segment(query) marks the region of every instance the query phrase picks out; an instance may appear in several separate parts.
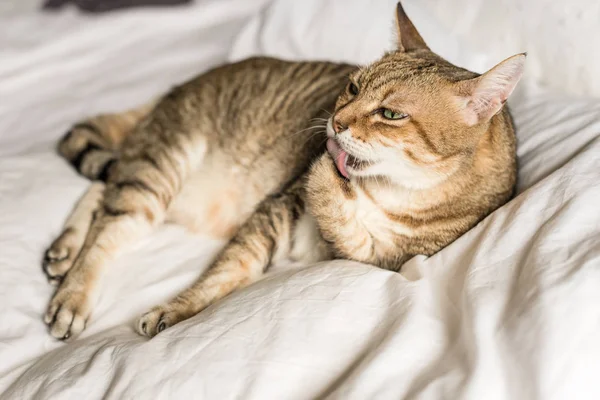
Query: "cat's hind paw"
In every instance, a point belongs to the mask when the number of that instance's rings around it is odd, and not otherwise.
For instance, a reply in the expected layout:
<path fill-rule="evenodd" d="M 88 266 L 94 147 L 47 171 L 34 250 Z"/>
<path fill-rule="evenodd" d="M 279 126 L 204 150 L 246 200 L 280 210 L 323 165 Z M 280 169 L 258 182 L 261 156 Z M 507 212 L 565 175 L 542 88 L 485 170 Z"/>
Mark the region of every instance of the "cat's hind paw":
<path fill-rule="evenodd" d="M 80 249 L 79 243 L 80 241 L 73 229 L 68 228 L 55 240 L 45 253 L 44 259 L 42 265 L 44 271 L 47 276 L 50 283 L 57 286 L 70 269 L 71 268 Z"/>

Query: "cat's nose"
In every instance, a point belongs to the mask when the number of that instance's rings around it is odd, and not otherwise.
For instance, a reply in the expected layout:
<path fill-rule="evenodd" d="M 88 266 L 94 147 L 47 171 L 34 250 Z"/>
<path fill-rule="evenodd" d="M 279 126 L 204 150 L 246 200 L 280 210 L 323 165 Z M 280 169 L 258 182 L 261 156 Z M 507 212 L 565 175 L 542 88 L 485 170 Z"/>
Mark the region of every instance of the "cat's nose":
<path fill-rule="evenodd" d="M 342 124 L 335 116 L 332 122 L 332 126 L 335 133 L 337 134 L 347 129 L 347 127 Z"/>

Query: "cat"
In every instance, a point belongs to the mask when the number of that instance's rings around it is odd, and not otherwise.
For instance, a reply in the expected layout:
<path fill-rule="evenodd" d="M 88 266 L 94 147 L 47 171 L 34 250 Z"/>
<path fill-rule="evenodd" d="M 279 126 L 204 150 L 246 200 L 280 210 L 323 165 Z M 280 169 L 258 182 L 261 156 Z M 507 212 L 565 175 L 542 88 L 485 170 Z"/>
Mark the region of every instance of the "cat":
<path fill-rule="evenodd" d="M 174 89 L 161 98 L 124 113 L 101 115 L 76 124 L 58 144 L 59 153 L 93 183 L 77 204 L 60 235 L 45 253 L 44 269 L 51 283 L 59 285 L 44 317 L 54 338 L 73 339 L 85 329 L 104 269 L 117 254 L 168 221 L 181 224 L 192 230 L 229 240 L 208 270 L 190 287 L 165 304 L 153 308 L 136 321 L 137 332 L 150 337 L 194 315 L 222 297 L 261 278 L 272 263 L 288 258 L 308 263 L 338 258 L 358 261 L 396 271 L 413 255 L 431 255 L 441 250 L 511 198 L 515 187 L 517 169 L 515 135 L 512 120 L 505 102 L 523 74 L 525 54 L 516 54 L 481 75 L 459 68 L 431 52 L 399 3 L 396 12 L 398 47 L 366 67 L 324 62 L 294 62 L 258 57 L 218 67 Z"/>

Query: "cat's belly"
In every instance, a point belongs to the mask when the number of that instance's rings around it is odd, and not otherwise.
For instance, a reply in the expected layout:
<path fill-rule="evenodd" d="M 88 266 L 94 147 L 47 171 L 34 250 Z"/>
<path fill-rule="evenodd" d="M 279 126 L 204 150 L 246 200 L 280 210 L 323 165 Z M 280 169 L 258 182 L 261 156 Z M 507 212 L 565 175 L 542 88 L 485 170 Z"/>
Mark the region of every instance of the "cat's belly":
<path fill-rule="evenodd" d="M 184 226 L 193 233 L 208 235 L 215 238 L 230 239 L 239 227 L 250 215 L 256 206 L 264 197 L 264 193 L 259 193 L 251 183 L 230 163 L 223 161 L 213 160 L 208 162 L 195 172 L 188 179 L 180 192 L 168 208 L 167 221 Z"/>
<path fill-rule="evenodd" d="M 221 239 L 230 239 L 245 221 L 249 218 L 260 202 L 264 200 L 288 176 L 274 173 L 290 167 L 277 159 L 267 170 L 248 169 L 231 160 L 226 154 L 214 153 L 187 179 L 182 189 L 169 206 L 167 213 L 167 221 L 186 227 L 192 233 L 201 234 Z M 330 250 L 322 239 L 313 216 L 305 212 L 293 227 L 293 240 L 285 246 L 280 246 L 278 251 L 273 256 L 273 262 L 286 258 L 308 264 L 330 259 Z"/>
<path fill-rule="evenodd" d="M 167 221 L 184 226 L 193 233 L 208 235 L 216 238 L 229 239 L 246 220 L 262 198 L 259 193 L 253 193 L 248 182 L 241 184 L 238 176 L 234 173 L 223 173 L 222 169 L 218 175 L 208 170 L 204 169 L 194 174 L 187 182 L 181 192 L 169 207 Z M 294 229 L 291 248 L 280 248 L 279 254 L 274 254 L 273 261 L 284 258 L 303 263 L 308 264 L 331 259 L 330 249 L 320 236 L 314 217 L 306 212 L 298 221 Z"/>

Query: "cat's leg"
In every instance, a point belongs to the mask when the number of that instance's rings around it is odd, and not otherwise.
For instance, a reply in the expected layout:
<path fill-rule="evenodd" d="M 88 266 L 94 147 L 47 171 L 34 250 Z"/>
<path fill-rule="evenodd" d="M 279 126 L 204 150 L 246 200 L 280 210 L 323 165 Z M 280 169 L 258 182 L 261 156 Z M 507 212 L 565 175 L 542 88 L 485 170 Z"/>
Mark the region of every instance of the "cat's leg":
<path fill-rule="evenodd" d="M 111 167 L 117 158 L 116 153 L 124 139 L 132 132 L 139 122 L 151 112 L 158 101 L 154 101 L 121 113 L 103 114 L 76 123 L 58 143 L 58 153 L 69 161 L 78 172 L 89 179 L 106 181 L 107 176 Z"/>
<path fill-rule="evenodd" d="M 50 327 L 51 335 L 62 340 L 76 336 L 84 329 L 86 321 L 90 315 L 105 267 L 117 255 L 151 232 L 164 221 L 167 208 L 189 174 L 202 160 L 207 149 L 205 137 L 199 137 L 192 140 L 186 136 L 162 130 L 160 120 L 145 127 L 145 131 L 140 132 L 141 147 L 130 146 L 117 162 L 105 189 L 101 206 L 96 213 L 82 248 L 72 267 L 61 283 L 49 304 L 44 320 Z"/>
<path fill-rule="evenodd" d="M 50 327 L 50 332 L 53 337 L 60 339 L 67 339 L 78 335 L 85 327 L 86 322 L 91 313 L 99 287 L 99 282 L 106 264 L 114 258 L 120 250 L 128 248 L 138 240 L 152 231 L 156 224 L 161 222 L 163 212 L 157 201 L 152 199 L 131 202 L 128 207 L 122 207 L 122 195 L 118 193 L 119 188 L 109 186 L 106 190 L 107 198 L 92 223 L 82 248 L 72 267 L 61 283 L 49 304 L 44 320 Z"/>
<path fill-rule="evenodd" d="M 65 223 L 61 235 L 54 241 L 46 252 L 43 264 L 43 268 L 51 284 L 58 284 L 71 267 L 83 245 L 95 213 L 100 207 L 104 192 L 105 186 L 103 182 L 98 181 L 92 183 L 90 187 L 78 202 Z"/>
<path fill-rule="evenodd" d="M 90 118 L 75 124 L 71 130 L 62 138 L 58 145 L 58 150 L 61 155 L 72 163 L 81 174 L 91 179 L 106 181 L 110 167 L 116 162 L 116 152 L 125 137 L 129 135 L 140 120 L 147 116 L 157 102 L 153 101 L 139 107 L 121 113 L 105 114 Z M 71 267 L 83 244 L 92 220 L 92 216 L 99 206 L 104 190 L 104 183 L 95 181 L 85 195 L 81 198 L 65 224 L 62 232 L 45 253 L 43 268 L 52 284 L 57 284 Z"/>
<path fill-rule="evenodd" d="M 306 192 L 307 203 L 309 204 L 310 213 L 314 216 L 322 236 L 331 246 L 336 258 L 350 259 L 363 262 L 371 263 L 376 260 L 376 241 L 362 224 L 358 216 L 358 205 L 356 201 L 357 196 L 351 182 L 340 176 L 329 154 L 323 154 L 313 165 L 307 179 Z"/>
<path fill-rule="evenodd" d="M 242 226 L 226 246 L 208 270 L 190 287 L 165 304 L 155 307 L 137 321 L 136 328 L 140 334 L 152 337 L 163 330 L 195 315 L 212 303 L 237 289 L 248 285 L 258 280 L 272 262 L 289 254 L 295 226 L 304 212 L 304 192 L 302 180 L 298 180 L 283 193 L 266 199 Z"/>
<path fill-rule="evenodd" d="M 382 241 L 369 230 L 371 224 L 363 222 L 365 213 L 361 211 L 361 204 L 357 201 L 359 188 L 339 174 L 332 159 L 328 154 L 324 154 L 313 164 L 309 173 L 306 186 L 306 196 L 308 212 L 313 216 L 323 239 L 327 242 L 335 258 L 352 260 L 366 263 L 390 270 L 399 271 L 403 263 L 415 254 L 424 254 L 420 252 L 411 253 L 402 242 L 388 239 Z M 404 238 L 399 233 L 397 237 Z"/>

